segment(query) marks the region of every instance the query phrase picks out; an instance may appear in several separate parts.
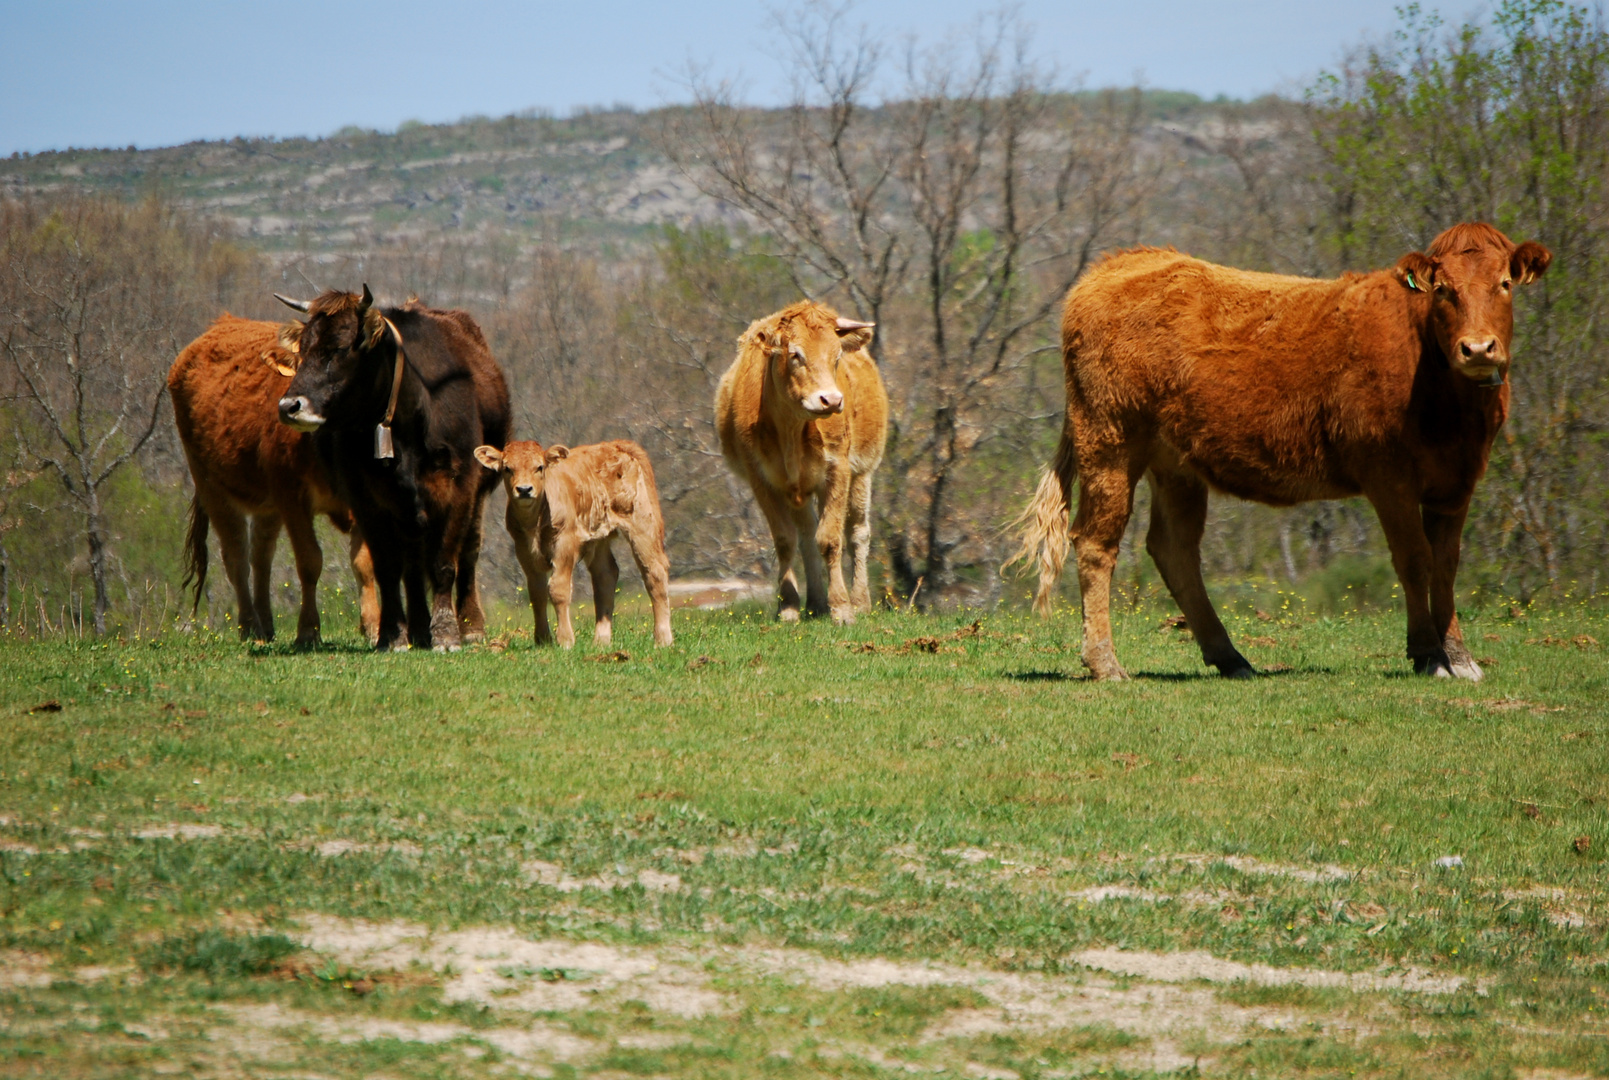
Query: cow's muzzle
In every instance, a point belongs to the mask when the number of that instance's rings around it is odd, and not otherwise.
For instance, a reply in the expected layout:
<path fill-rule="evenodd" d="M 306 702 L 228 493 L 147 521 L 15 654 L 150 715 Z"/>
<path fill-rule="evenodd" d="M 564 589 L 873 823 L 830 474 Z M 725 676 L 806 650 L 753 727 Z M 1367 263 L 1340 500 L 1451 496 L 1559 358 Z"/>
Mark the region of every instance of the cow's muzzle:
<path fill-rule="evenodd" d="M 815 417 L 822 417 L 836 414 L 842 410 L 844 398 L 842 393 L 836 389 L 818 391 L 807 396 L 801 404 L 806 412 Z"/>
<path fill-rule="evenodd" d="M 306 397 L 298 395 L 281 398 L 278 403 L 279 416 L 282 422 L 301 431 L 314 431 L 324 423 L 326 418 L 319 414 Z"/>

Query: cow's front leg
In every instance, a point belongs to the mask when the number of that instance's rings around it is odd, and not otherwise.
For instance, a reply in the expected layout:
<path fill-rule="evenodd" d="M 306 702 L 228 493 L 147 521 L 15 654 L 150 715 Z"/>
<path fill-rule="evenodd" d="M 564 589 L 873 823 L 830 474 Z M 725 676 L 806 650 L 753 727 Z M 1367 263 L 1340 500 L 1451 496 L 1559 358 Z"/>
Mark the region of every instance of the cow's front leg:
<path fill-rule="evenodd" d="M 378 640 L 380 620 L 380 603 L 376 582 L 373 557 L 360 529 L 354 522 L 351 528 L 349 543 L 349 561 L 358 585 L 359 598 L 360 630 L 372 647 Z"/>
<path fill-rule="evenodd" d="M 462 648 L 462 635 L 456 608 L 456 590 L 458 567 L 456 556 L 444 550 L 439 552 L 430 572 L 432 595 L 430 634 L 433 649 L 438 652 L 456 652 Z"/>
<path fill-rule="evenodd" d="M 800 554 L 805 567 L 806 585 L 806 614 L 814 616 L 828 614 L 830 609 L 826 584 L 826 575 L 819 543 L 800 543 Z M 807 498 L 803 505 L 791 511 L 800 537 L 818 537 L 818 518 L 814 500 Z"/>
<path fill-rule="evenodd" d="M 1480 682 L 1484 673 L 1465 643 L 1456 613 L 1456 575 L 1460 560 L 1462 531 L 1468 506 L 1458 511 L 1446 513 L 1424 508 L 1422 512 L 1423 527 L 1431 550 L 1430 613 L 1434 631 L 1440 635 L 1452 676 Z"/>
<path fill-rule="evenodd" d="M 842 560 L 850 498 L 851 476 L 847 462 L 830 462 L 828 476 L 822 492 L 820 518 L 815 534 L 819 555 L 827 574 L 827 605 L 835 622 L 842 624 L 852 624 L 855 620 L 848 587 L 844 577 Z"/>
<path fill-rule="evenodd" d="M 409 648 L 407 618 L 402 589 L 404 570 L 401 554 L 394 542 L 380 542 L 369 545 L 379 603 L 375 648 L 379 651 L 405 651 Z"/>
<path fill-rule="evenodd" d="M 403 573 L 403 584 L 407 602 L 407 619 L 409 640 L 412 647 L 427 648 L 431 646 L 431 616 L 427 595 L 425 575 L 420 556 L 417 552 L 409 551 L 405 558 Z"/>
<path fill-rule="evenodd" d="M 779 580 L 779 598 L 778 619 L 784 622 L 798 622 L 800 617 L 800 602 L 794 565 L 798 536 L 794 521 L 784 504 L 783 497 L 772 489 L 762 480 L 752 484 L 757 502 L 772 532 L 778 564 Z"/>
<path fill-rule="evenodd" d="M 1403 589 L 1407 613 L 1407 655 L 1413 662 L 1416 673 L 1444 677 L 1452 676 L 1451 666 L 1443 644 L 1443 635 L 1438 632 L 1431 615 L 1428 596 L 1433 562 L 1431 546 L 1421 519 L 1417 499 L 1394 489 L 1381 493 L 1366 493 L 1375 508 L 1392 556 L 1393 563 Z"/>
<path fill-rule="evenodd" d="M 571 617 L 571 607 L 574 569 L 580 553 L 580 542 L 572 537 L 564 536 L 556 543 L 552 561 L 552 568 L 548 586 L 555 617 L 557 642 L 563 648 L 568 649 L 574 646 L 575 638 Z"/>
<path fill-rule="evenodd" d="M 868 473 L 855 476 L 851 482 L 846 528 L 851 546 L 853 572 L 850 599 L 853 611 L 869 614 L 872 606 L 869 585 L 869 569 L 870 531 L 869 514 L 871 495 L 872 475 Z"/>
<path fill-rule="evenodd" d="M 534 619 L 534 641 L 538 644 L 546 644 L 552 641 L 547 612 L 549 591 L 548 582 L 551 565 L 542 555 L 539 548 L 539 527 L 533 526 L 528 531 L 509 518 L 508 529 L 513 539 L 516 556 L 524 572 Z"/>

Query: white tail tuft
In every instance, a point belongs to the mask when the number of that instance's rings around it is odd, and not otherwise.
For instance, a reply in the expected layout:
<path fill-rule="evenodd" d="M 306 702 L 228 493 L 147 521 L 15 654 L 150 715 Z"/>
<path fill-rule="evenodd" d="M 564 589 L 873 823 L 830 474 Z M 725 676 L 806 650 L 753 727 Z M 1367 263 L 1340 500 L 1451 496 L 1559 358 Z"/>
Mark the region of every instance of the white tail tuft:
<path fill-rule="evenodd" d="M 1002 576 L 1013 563 L 1020 562 L 1026 567 L 1037 562 L 1039 569 L 1039 582 L 1033 608 L 1042 618 L 1051 615 L 1052 593 L 1065 565 L 1070 546 L 1069 517 L 1072 484 L 1077 472 L 1076 450 L 1064 431 L 1053 464 L 1042 473 L 1032 500 L 1011 525 L 1023 528 L 1021 546 L 1001 567 Z"/>

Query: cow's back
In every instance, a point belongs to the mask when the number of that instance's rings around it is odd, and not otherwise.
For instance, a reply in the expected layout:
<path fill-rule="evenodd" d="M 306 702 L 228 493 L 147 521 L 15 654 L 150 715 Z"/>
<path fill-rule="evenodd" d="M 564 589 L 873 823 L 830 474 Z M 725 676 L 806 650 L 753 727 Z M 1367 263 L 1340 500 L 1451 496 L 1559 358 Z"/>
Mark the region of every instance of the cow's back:
<path fill-rule="evenodd" d="M 588 539 L 605 536 L 628 521 L 651 519 L 655 538 L 662 544 L 664 529 L 652 465 L 644 449 L 630 440 L 616 440 L 570 448 L 566 457 L 548 465 L 544 496 L 549 502 L 551 520 L 558 526 L 573 521 Z"/>
<path fill-rule="evenodd" d="M 1063 319 L 1063 343 L 1070 407 L 1085 422 L 1121 427 L 1133 438 L 1158 438 L 1213 485 L 1243 497 L 1278 503 L 1347 496 L 1357 491 L 1356 450 L 1385 445 L 1404 436 L 1419 349 L 1417 341 L 1390 329 L 1404 302 L 1388 273 L 1323 280 L 1250 272 L 1205 263 L 1170 250 L 1140 249 L 1115 255 L 1099 264 L 1069 292 Z"/>
<path fill-rule="evenodd" d="M 279 422 L 277 403 L 291 381 L 273 368 L 271 361 L 292 365 L 295 359 L 278 344 L 278 324 L 238 318 L 225 313 L 178 355 L 167 376 L 178 430 L 196 478 L 218 485 L 233 499 L 245 506 L 267 506 L 277 491 L 307 485 L 315 489 L 315 502 L 330 502 L 310 438 Z"/>

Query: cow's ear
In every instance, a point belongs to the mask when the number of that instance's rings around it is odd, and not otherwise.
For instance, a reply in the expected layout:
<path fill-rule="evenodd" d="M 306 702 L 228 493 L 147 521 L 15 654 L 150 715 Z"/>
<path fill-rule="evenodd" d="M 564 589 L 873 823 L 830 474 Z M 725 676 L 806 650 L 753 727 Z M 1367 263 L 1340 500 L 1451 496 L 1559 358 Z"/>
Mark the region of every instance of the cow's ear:
<path fill-rule="evenodd" d="M 1430 292 L 1434 285 L 1437 266 L 1436 262 L 1425 254 L 1416 251 L 1403 255 L 1396 265 L 1395 273 L 1399 281 L 1410 290 L 1421 292 Z"/>
<path fill-rule="evenodd" d="M 556 461 L 569 457 L 569 449 L 565 446 L 561 444 L 556 444 L 547 448 L 545 455 L 545 460 L 547 464 L 551 464 Z"/>
<path fill-rule="evenodd" d="M 502 453 L 496 448 L 489 445 L 480 445 L 474 451 L 475 458 L 486 468 L 493 471 L 500 471 L 503 463 Z"/>
<path fill-rule="evenodd" d="M 273 347 L 263 351 L 262 358 L 281 375 L 285 377 L 293 377 L 296 373 L 299 356 L 299 340 L 304 324 L 294 321 L 280 327 L 277 336 L 277 345 L 284 354 L 288 354 L 287 363 Z"/>
<path fill-rule="evenodd" d="M 839 318 L 837 332 L 842 348 L 845 352 L 859 351 L 871 343 L 875 323 L 861 323 Z"/>
<path fill-rule="evenodd" d="M 371 306 L 363 314 L 362 336 L 365 350 L 374 349 L 386 331 L 386 320 L 378 309 Z"/>
<path fill-rule="evenodd" d="M 755 330 L 754 340 L 761 349 L 769 353 L 779 347 L 780 336 L 764 329 Z"/>
<path fill-rule="evenodd" d="M 1551 252 L 1542 245 L 1534 241 L 1527 241 L 1518 246 L 1511 257 L 1511 273 L 1517 283 L 1527 284 L 1543 276 L 1551 264 L 1552 258 Z"/>

